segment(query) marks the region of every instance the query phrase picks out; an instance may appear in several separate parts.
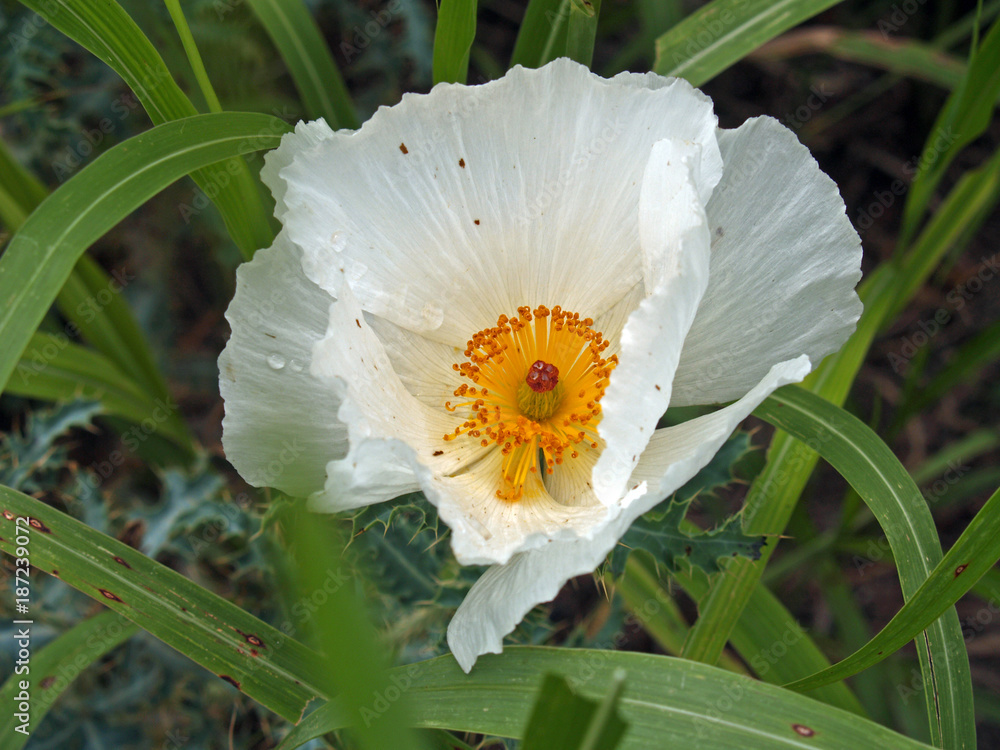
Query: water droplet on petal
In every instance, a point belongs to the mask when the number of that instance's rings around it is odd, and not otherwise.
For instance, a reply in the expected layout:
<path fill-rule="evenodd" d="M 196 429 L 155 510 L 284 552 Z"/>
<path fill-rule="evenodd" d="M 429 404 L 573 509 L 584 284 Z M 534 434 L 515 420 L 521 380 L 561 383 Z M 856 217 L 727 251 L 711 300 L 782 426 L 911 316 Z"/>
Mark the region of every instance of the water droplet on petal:
<path fill-rule="evenodd" d="M 275 370 L 280 370 L 284 368 L 286 363 L 284 358 L 277 354 L 272 354 L 267 357 L 267 363 L 269 367 Z"/>
<path fill-rule="evenodd" d="M 330 238 L 331 248 L 336 252 L 342 252 L 345 248 L 347 243 L 345 234 L 341 231 L 335 231 Z"/>
<path fill-rule="evenodd" d="M 434 302 L 428 302 L 423 307 L 421 311 L 421 315 L 424 322 L 432 329 L 436 329 L 440 327 L 444 320 L 444 312 L 442 307 L 438 304 Z"/>
<path fill-rule="evenodd" d="M 289 368 L 293 371 L 297 373 L 303 371 L 303 367 L 302 363 L 294 359 L 289 361 Z"/>

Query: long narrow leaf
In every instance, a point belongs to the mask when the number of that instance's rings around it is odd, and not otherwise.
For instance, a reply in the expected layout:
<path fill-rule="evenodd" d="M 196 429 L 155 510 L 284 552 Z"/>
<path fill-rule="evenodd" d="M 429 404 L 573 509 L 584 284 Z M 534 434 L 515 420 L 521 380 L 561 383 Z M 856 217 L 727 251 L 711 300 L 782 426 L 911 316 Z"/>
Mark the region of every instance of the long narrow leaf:
<path fill-rule="evenodd" d="M 930 574 L 925 582 L 904 605 L 884 629 L 860 650 L 826 670 L 788 684 L 789 689 L 804 691 L 853 675 L 879 662 L 905 645 L 938 620 L 941 615 L 953 610 L 953 605 L 988 571 L 1000 560 L 1000 549 L 995 542 L 1000 530 L 1000 490 L 996 491 L 971 522 L 954 545 Z M 966 747 L 975 747 L 974 733 Z M 944 704 L 941 711 L 948 710 Z"/>
<path fill-rule="evenodd" d="M 1000 89 L 1000 21 L 996 21 L 973 56 L 961 85 L 954 91 L 939 113 L 920 159 L 920 167 L 911 185 L 904 210 L 900 245 L 906 247 L 913 236 L 936 187 L 959 151 L 985 131 L 991 121 Z"/>
<path fill-rule="evenodd" d="M 714 0 L 693 13 L 657 40 L 653 70 L 657 73 L 685 78 L 695 86 L 700 86 L 769 40 L 836 4 L 840 0 Z"/>
<path fill-rule="evenodd" d="M 24 672 L 15 669 L 0 688 L 0 702 L 7 708 L 0 719 L 0 745 L 7 750 L 20 750 L 59 697 L 85 669 L 137 632 L 138 628 L 119 614 L 106 610 L 77 624 L 44 647 L 33 652 Z M 19 696 L 26 696 L 28 721 L 21 723 L 17 715 L 20 703 L 26 699 Z M 30 635 L 32 628 L 30 623 L 26 628 Z"/>
<path fill-rule="evenodd" d="M 435 84 L 443 82 L 466 83 L 468 72 L 469 57 L 476 30 L 477 0 L 440 0 L 433 49 L 433 80 Z"/>
<path fill-rule="evenodd" d="M 118 73 L 137 96 L 154 124 L 195 115 L 197 111 L 180 89 L 154 46 L 115 0 L 22 0 L 22 2 L 55 27 L 93 53 Z M 217 205 L 231 236 L 247 258 L 257 249 L 270 245 L 274 236 L 258 184 L 243 158 L 198 168 L 192 175 L 202 191 Z"/>
<path fill-rule="evenodd" d="M 18 517 L 30 519 L 30 559 L 33 567 L 51 574 L 119 613 L 276 713 L 295 722 L 311 700 L 326 695 L 316 687 L 320 682 L 313 672 L 320 662 L 316 654 L 289 636 L 113 538 L 104 535 L 33 498 L 0 485 L 0 550 L 14 555 L 16 532 L 25 528 Z"/>
<path fill-rule="evenodd" d="M 881 525 L 894 556 L 904 597 L 908 601 L 914 598 L 943 556 L 931 514 L 916 484 L 888 447 L 865 425 L 852 415 L 804 389 L 794 386 L 779 389 L 754 412 L 814 448 L 846 479 L 868 505 Z M 934 616 L 945 614 L 940 619 L 924 623 L 915 634 L 927 627 L 919 647 L 933 737 L 942 738 L 946 747 L 973 747 L 975 743 L 975 721 L 969 664 L 958 616 L 954 610 L 941 607 Z"/>
<path fill-rule="evenodd" d="M 510 67 L 520 65 L 530 68 L 537 68 L 554 58 L 554 51 L 560 48 L 557 41 L 560 31 L 565 37 L 569 0 L 530 0 L 519 30 L 510 62 Z"/>
<path fill-rule="evenodd" d="M 664 747 L 686 747 L 701 750 L 729 750 L 749 747 L 757 750 L 890 748 L 897 750 L 929 747 L 869 721 L 786 690 L 696 662 L 632 652 L 530 647 L 506 647 L 502 656 L 483 655 L 469 676 L 463 675 L 452 657 L 442 657 L 395 669 L 395 678 L 411 697 L 423 727 L 443 728 L 521 739 L 537 694 L 547 672 L 565 676 L 573 689 L 588 698 L 602 700 L 619 669 L 626 673 L 626 681 L 617 709 L 629 728 L 617 750 L 646 750 Z M 345 724 L 334 703 L 325 705 L 299 723 L 279 748 L 289 750 Z"/>
<path fill-rule="evenodd" d="M 312 119 L 323 117 L 332 128 L 356 128 L 360 125 L 344 81 L 316 24 L 302 0 L 249 0 L 250 5 L 284 60 L 299 92 L 307 114 Z"/>
<path fill-rule="evenodd" d="M 0 261 L 0 338 L 5 344 L 0 356 L 0 389 L 5 386 L 25 347 L 85 249 L 138 206 L 176 180 L 194 170 L 231 156 L 276 146 L 288 126 L 278 118 L 252 113 L 225 113 L 199 116 L 166 123 L 112 148 L 59 188 L 32 214 L 12 240 Z"/>
<path fill-rule="evenodd" d="M 65 335 L 39 332 L 32 337 L 15 372 L 8 382 L 5 393 L 49 401 L 93 400 L 100 402 L 104 414 L 123 418 L 136 425 L 150 425 L 142 435 L 158 432 L 190 452 L 190 437 L 184 423 L 172 401 L 149 394 L 102 354 L 72 342 Z"/>

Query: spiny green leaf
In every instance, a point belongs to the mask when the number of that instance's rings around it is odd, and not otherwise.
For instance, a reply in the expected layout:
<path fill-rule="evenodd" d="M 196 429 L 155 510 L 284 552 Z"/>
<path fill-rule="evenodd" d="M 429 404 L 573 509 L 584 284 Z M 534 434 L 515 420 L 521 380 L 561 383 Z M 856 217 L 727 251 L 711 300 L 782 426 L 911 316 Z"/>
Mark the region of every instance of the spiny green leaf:
<path fill-rule="evenodd" d="M 637 519 L 619 543 L 629 549 L 645 549 L 672 570 L 680 569 L 683 560 L 711 574 L 720 570 L 719 559 L 737 556 L 758 559 L 765 540 L 763 536 L 752 537 L 744 535 L 739 515 L 732 516 L 717 528 L 698 534 L 690 534 L 680 528 L 690 504 L 690 500 L 672 500 L 664 511 L 650 513 Z M 612 572 L 617 576 L 623 572 L 627 555 L 617 551 L 612 558 Z"/>
<path fill-rule="evenodd" d="M 56 453 L 55 441 L 73 427 L 87 427 L 93 417 L 101 411 L 101 404 L 91 401 L 75 401 L 49 410 L 39 411 L 29 414 L 21 437 L 14 433 L 0 437 L 0 484 L 19 489 L 33 471 L 44 462 L 50 465 L 58 466 L 64 463 Z"/>

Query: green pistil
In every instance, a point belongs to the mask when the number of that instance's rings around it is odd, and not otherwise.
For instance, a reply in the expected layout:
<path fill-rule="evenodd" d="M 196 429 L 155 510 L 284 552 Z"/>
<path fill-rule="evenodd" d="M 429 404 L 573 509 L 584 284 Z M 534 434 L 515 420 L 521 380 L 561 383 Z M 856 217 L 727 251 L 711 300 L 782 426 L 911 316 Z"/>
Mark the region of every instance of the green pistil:
<path fill-rule="evenodd" d="M 518 388 L 517 397 L 517 404 L 522 414 L 532 420 L 538 422 L 545 420 L 557 410 L 563 398 L 564 390 L 562 383 L 558 383 L 550 390 L 543 392 L 536 392 L 526 382 L 522 382 Z"/>

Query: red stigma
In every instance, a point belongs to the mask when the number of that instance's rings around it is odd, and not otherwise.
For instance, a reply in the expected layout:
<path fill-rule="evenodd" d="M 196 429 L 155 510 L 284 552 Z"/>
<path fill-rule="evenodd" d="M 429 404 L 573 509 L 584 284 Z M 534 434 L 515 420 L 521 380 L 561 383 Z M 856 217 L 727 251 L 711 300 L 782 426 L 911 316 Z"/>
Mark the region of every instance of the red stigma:
<path fill-rule="evenodd" d="M 558 381 L 558 369 L 553 365 L 545 362 L 541 360 L 537 360 L 532 364 L 526 377 L 525 381 L 530 388 L 537 393 L 543 393 L 548 392 L 555 388 Z"/>

